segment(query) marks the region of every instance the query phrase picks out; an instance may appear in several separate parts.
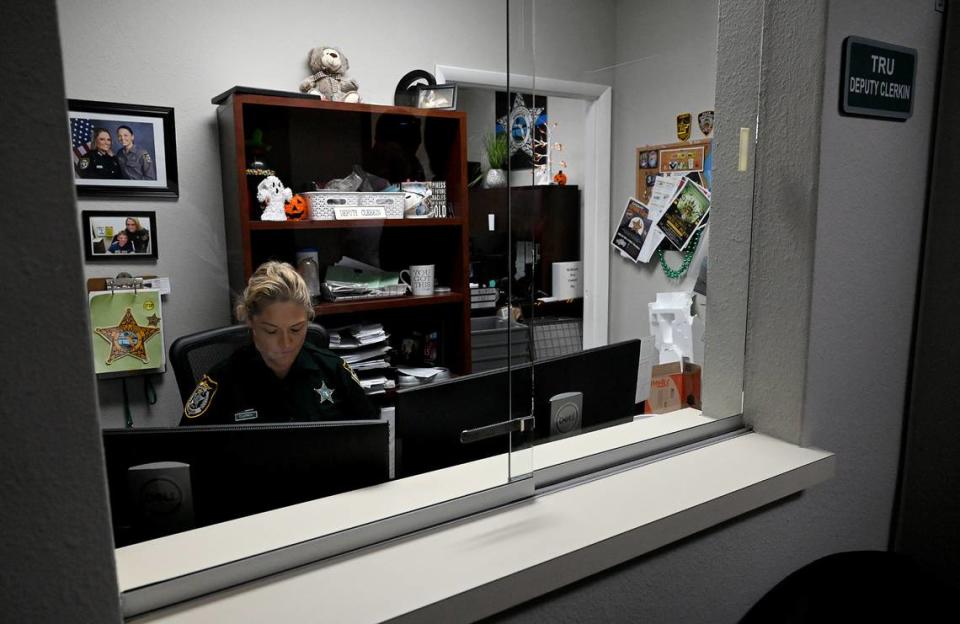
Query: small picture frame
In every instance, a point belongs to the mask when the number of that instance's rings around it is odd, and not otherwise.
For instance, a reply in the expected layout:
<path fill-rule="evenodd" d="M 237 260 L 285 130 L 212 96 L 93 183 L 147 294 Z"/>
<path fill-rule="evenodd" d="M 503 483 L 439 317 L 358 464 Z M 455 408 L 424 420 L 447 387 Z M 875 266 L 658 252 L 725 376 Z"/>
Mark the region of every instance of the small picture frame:
<path fill-rule="evenodd" d="M 178 198 L 178 179 L 176 157 L 176 143 L 173 108 L 69 99 L 68 104 L 68 115 L 71 137 L 71 154 L 77 195 L 83 197 L 124 198 Z"/>
<path fill-rule="evenodd" d="M 456 83 L 446 83 L 438 85 L 418 85 L 417 107 L 424 109 L 451 110 L 456 110 L 457 102 L 457 87 Z"/>
<path fill-rule="evenodd" d="M 145 259 L 158 259 L 156 212 L 152 211 L 128 211 L 124 212 L 106 211 L 82 211 L 82 228 L 86 261 L 127 261 Z"/>

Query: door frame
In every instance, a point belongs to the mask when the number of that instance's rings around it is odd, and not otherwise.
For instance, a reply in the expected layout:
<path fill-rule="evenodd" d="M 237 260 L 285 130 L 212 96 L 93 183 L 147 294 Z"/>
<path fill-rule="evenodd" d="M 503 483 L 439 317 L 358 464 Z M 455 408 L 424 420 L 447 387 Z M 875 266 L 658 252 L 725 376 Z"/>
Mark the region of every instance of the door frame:
<path fill-rule="evenodd" d="M 515 74 L 509 74 L 510 88 L 534 92 L 539 95 L 585 100 L 587 107 L 585 122 L 584 155 L 585 168 L 582 192 L 583 206 L 581 217 L 584 300 L 583 315 L 583 349 L 604 345 L 608 343 L 609 262 L 608 243 L 610 232 L 611 155 L 612 121 L 612 87 L 608 85 L 572 81 Z M 507 89 L 508 73 L 436 64 L 434 73 L 438 83 L 453 82 L 465 87 Z"/>

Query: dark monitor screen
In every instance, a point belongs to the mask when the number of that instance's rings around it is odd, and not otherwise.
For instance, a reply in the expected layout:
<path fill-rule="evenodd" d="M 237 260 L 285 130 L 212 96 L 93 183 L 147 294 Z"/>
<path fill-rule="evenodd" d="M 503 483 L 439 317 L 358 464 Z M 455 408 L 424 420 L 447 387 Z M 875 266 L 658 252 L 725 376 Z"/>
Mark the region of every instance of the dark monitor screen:
<path fill-rule="evenodd" d="M 531 414 L 535 416 L 534 440 L 543 441 L 551 438 L 551 398 L 566 393 L 582 393 L 580 432 L 630 421 L 635 413 L 636 384 L 640 352 L 640 340 L 630 340 L 511 368 L 489 371 L 399 391 L 396 406 L 396 477 L 408 476 L 508 452 L 509 438 L 501 436 L 467 444 L 460 443 L 461 431 L 504 421 L 509 381 L 512 376 L 511 416 L 515 418 Z M 512 448 L 521 448 L 526 439 L 515 434 Z"/>
<path fill-rule="evenodd" d="M 384 421 L 365 420 L 267 425 L 212 426 L 134 430 L 116 429 L 102 432 L 116 545 L 120 546 L 187 529 L 208 525 L 388 481 L 388 424 Z M 169 487 L 158 492 L 155 485 L 164 479 L 149 478 L 138 481 L 138 470 L 129 468 L 158 462 L 175 462 L 189 465 L 189 485 L 183 489 L 192 491 L 192 511 L 185 527 L 182 518 L 175 522 L 176 501 L 166 502 L 161 497 L 174 498 Z M 152 496 L 149 507 L 143 502 Z"/>
<path fill-rule="evenodd" d="M 523 365 L 512 370 L 513 384 L 510 389 L 507 369 L 499 369 L 465 376 L 450 380 L 398 391 L 396 405 L 395 447 L 396 451 L 396 476 L 400 478 L 508 452 L 509 440 L 504 436 L 490 438 L 464 445 L 459 442 L 462 430 L 488 426 L 506 419 L 508 390 L 512 395 L 511 413 L 514 418 L 530 414 L 530 365 Z"/>

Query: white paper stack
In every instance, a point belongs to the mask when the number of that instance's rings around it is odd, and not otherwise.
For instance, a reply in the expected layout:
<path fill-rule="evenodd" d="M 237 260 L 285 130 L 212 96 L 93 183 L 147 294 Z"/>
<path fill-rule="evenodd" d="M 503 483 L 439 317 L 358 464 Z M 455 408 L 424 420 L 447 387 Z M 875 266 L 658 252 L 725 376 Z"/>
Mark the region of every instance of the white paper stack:
<path fill-rule="evenodd" d="M 386 342 L 389 337 L 380 323 L 358 324 L 329 330 L 330 340 L 330 349 L 335 351 L 346 350 L 354 350 L 364 347 Z"/>
<path fill-rule="evenodd" d="M 355 368 L 354 364 L 358 364 L 367 360 L 382 359 L 390 350 L 389 345 L 376 346 L 364 348 L 360 348 L 356 350 L 342 353 L 341 358 L 350 365 Z"/>

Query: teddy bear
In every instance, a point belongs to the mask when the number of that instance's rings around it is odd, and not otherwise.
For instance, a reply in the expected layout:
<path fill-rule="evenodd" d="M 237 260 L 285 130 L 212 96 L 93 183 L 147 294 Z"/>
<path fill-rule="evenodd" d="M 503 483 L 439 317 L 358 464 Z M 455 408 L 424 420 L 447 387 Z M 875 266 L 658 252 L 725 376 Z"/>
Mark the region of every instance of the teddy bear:
<path fill-rule="evenodd" d="M 285 188 L 279 178 L 275 176 L 269 176 L 260 182 L 257 188 L 257 199 L 264 208 L 261 216 L 261 220 L 266 221 L 286 221 L 286 216 L 284 208 L 285 202 L 292 198 L 292 192 L 290 188 Z"/>
<path fill-rule="evenodd" d="M 359 84 L 345 75 L 349 67 L 349 61 L 339 48 L 328 46 L 322 46 L 311 49 L 308 55 L 308 64 L 313 74 L 302 81 L 299 88 L 301 92 L 320 96 L 324 100 L 352 103 L 356 103 L 362 101 L 358 92 Z"/>

